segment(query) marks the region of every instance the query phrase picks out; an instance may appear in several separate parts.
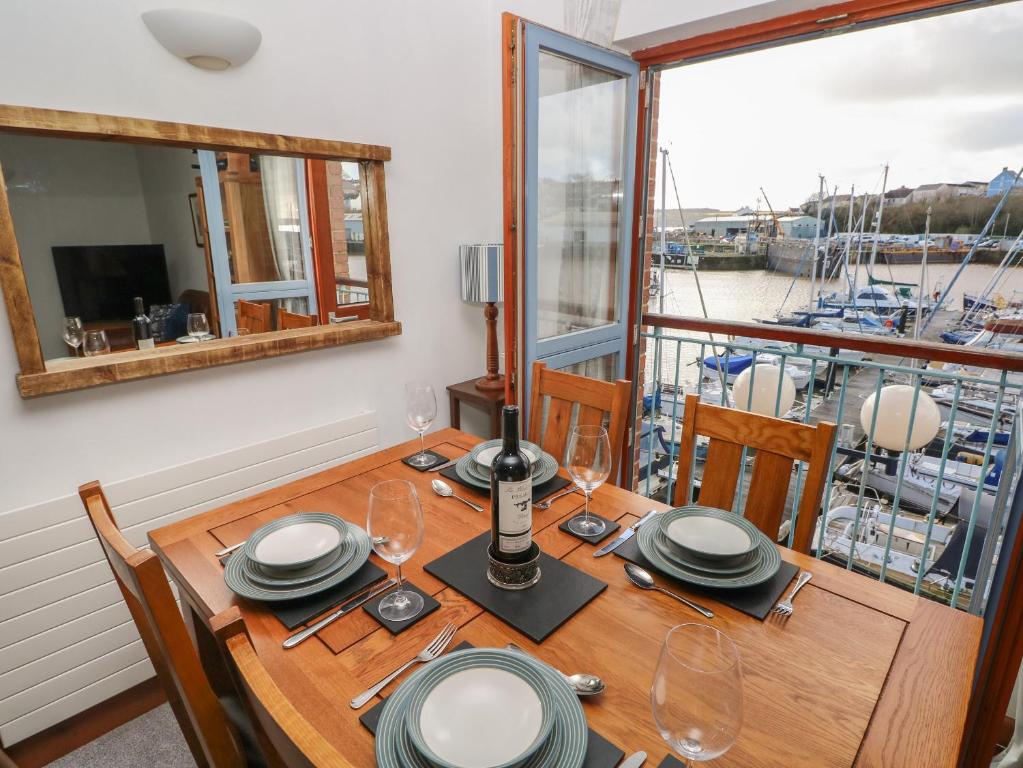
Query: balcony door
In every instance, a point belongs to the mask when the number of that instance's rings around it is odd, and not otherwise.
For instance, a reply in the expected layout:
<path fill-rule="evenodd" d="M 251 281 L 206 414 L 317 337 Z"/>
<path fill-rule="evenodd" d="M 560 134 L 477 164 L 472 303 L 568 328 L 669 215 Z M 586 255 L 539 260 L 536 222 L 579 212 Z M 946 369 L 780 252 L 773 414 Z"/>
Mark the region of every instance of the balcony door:
<path fill-rule="evenodd" d="M 526 22 L 522 27 L 522 198 L 521 287 L 521 394 L 530 392 L 532 363 L 538 359 L 553 368 L 609 380 L 625 376 L 634 181 L 639 68 L 629 57 Z M 527 405 L 528 395 L 519 399 Z"/>

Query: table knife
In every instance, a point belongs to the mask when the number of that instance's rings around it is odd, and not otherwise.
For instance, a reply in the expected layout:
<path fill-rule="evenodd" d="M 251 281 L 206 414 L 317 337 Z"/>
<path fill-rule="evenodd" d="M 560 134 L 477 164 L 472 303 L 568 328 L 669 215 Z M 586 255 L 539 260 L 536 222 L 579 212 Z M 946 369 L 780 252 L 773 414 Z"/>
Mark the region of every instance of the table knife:
<path fill-rule="evenodd" d="M 434 467 L 429 468 L 426 472 L 437 472 L 441 470 L 452 466 L 457 463 L 458 459 L 453 459 Z"/>
<path fill-rule="evenodd" d="M 647 758 L 647 754 L 643 751 L 639 751 L 626 758 L 619 764 L 618 768 L 641 768 Z"/>
<path fill-rule="evenodd" d="M 283 643 L 283 648 L 288 649 L 296 646 L 336 620 L 362 605 L 371 599 L 386 591 L 398 583 L 393 579 L 388 579 L 387 581 L 369 586 L 345 603 L 335 611 L 316 623 L 288 637 Z"/>
<path fill-rule="evenodd" d="M 650 519 L 659 514 L 659 510 L 651 510 L 639 520 L 627 528 L 617 537 L 614 540 L 600 548 L 593 553 L 595 557 L 599 557 L 608 554 L 635 535 L 637 529 Z"/>

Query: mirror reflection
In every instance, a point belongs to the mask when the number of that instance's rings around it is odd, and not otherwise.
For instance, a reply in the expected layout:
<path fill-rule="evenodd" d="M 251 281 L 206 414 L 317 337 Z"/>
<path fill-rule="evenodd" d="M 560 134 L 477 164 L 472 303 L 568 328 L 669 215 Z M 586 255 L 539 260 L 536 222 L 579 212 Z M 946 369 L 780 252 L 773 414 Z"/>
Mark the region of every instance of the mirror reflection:
<path fill-rule="evenodd" d="M 358 161 L 323 160 L 0 133 L 0 162 L 44 358 L 100 355 L 132 349 L 160 349 L 221 338 L 320 325 L 368 316 L 367 250 L 363 224 L 364 168 Z"/>

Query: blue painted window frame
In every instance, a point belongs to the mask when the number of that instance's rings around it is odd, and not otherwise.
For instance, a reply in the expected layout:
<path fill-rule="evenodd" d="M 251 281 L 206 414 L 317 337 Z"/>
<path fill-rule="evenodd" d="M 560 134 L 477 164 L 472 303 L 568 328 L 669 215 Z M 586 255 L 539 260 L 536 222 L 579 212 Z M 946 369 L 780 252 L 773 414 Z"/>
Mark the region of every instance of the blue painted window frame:
<path fill-rule="evenodd" d="M 197 150 L 204 195 L 212 265 L 215 280 L 220 319 L 220 336 L 224 338 L 237 334 L 234 304 L 239 299 L 256 301 L 289 298 L 307 298 L 309 314 L 316 314 L 318 310 L 311 242 L 311 234 L 306 187 L 304 160 L 297 158 L 293 159 L 298 167 L 298 186 L 301 242 L 306 279 L 235 284 L 231 281 L 231 275 L 221 193 L 216 163 L 216 153 L 210 150 Z"/>
<path fill-rule="evenodd" d="M 631 239 L 634 198 L 636 129 L 638 117 L 639 64 L 627 56 L 527 22 L 524 26 L 524 113 L 525 185 L 524 272 L 524 392 L 531 392 L 531 370 L 534 360 L 544 361 L 552 368 L 563 368 L 576 363 L 618 352 L 618 378 L 624 378 L 627 346 L 629 342 L 628 323 L 629 292 L 632 261 Z M 550 53 L 625 77 L 627 90 L 623 155 L 625 162 L 623 197 L 619 212 L 618 245 L 619 316 L 616 322 L 595 328 L 578 331 L 542 341 L 538 339 L 537 318 L 538 164 L 539 60 L 541 52 Z"/>

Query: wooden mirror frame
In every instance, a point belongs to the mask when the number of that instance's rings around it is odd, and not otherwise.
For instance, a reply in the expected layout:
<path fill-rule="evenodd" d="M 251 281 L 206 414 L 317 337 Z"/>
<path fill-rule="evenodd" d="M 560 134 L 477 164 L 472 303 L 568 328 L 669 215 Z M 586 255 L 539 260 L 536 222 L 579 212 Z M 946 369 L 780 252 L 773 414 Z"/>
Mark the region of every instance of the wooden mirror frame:
<path fill-rule="evenodd" d="M 245 151 L 316 159 L 361 161 L 367 169 L 365 219 L 369 297 L 368 318 L 341 323 L 211 340 L 200 345 L 185 344 L 161 349 L 120 351 L 89 358 L 75 358 L 46 362 L 43 355 L 2 174 L 0 167 L 0 280 L 20 368 L 16 380 L 21 397 L 28 398 L 126 381 L 399 335 L 402 325 L 394 319 L 386 201 L 384 163 L 392 158 L 390 148 L 384 146 L 279 135 L 142 119 L 15 106 L 0 105 L 0 132 L 225 151 Z"/>

